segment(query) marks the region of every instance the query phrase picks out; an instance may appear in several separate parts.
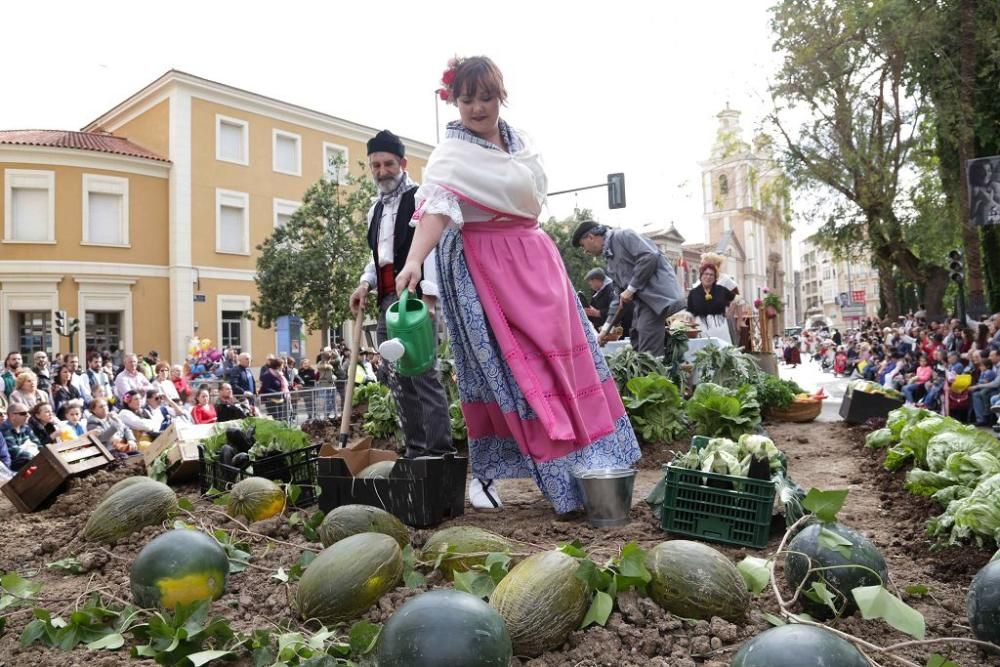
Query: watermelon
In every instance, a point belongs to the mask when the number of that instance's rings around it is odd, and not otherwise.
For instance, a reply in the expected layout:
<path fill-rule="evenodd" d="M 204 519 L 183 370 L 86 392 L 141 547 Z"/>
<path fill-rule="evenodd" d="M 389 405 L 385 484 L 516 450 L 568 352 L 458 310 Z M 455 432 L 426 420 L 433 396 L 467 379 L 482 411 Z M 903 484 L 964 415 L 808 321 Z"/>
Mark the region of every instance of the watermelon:
<path fill-rule="evenodd" d="M 504 621 L 496 611 L 479 598 L 464 592 L 444 589 L 425 592 L 409 600 L 393 614 L 385 624 L 379 638 L 377 665 L 381 667 L 509 667 L 513 654 L 512 642 Z"/>
<path fill-rule="evenodd" d="M 464 572 L 476 565 L 484 565 L 488 553 L 509 553 L 515 550 L 513 545 L 504 537 L 473 526 L 456 526 L 435 532 L 426 542 L 422 551 L 421 560 L 429 562 L 436 562 L 438 558 L 442 559 L 438 568 L 448 580 L 453 580 L 455 572 Z M 467 556 L 464 554 L 478 554 Z"/>
<path fill-rule="evenodd" d="M 325 516 L 317 531 L 324 547 L 328 547 L 337 542 L 352 535 L 365 532 L 380 533 L 393 537 L 402 549 L 410 543 L 409 531 L 399 519 L 382 509 L 366 505 L 344 505 L 334 509 Z"/>
<path fill-rule="evenodd" d="M 362 470 L 356 477 L 363 479 L 389 478 L 396 461 L 382 461 L 371 464 Z"/>
<path fill-rule="evenodd" d="M 995 558 L 978 572 L 970 587 L 967 600 L 967 608 L 969 623 L 977 639 L 1000 645 L 1000 561 Z"/>
<path fill-rule="evenodd" d="M 227 511 L 232 517 L 244 517 L 251 523 L 273 517 L 281 513 L 285 507 L 285 494 L 282 488 L 273 481 L 259 477 L 249 477 L 238 482 L 230 489 Z"/>
<path fill-rule="evenodd" d="M 869 667 L 869 663 L 854 645 L 829 631 L 815 626 L 800 624 L 788 624 L 767 630 L 745 643 L 735 655 L 730 667 Z"/>
<path fill-rule="evenodd" d="M 129 535 L 147 526 L 158 524 L 165 520 L 177 506 L 177 498 L 175 492 L 165 484 L 146 478 L 140 483 L 134 483 L 103 499 L 92 512 L 84 529 L 84 538 L 89 541 L 110 543 Z"/>
<path fill-rule="evenodd" d="M 580 566 L 578 560 L 560 551 L 545 551 L 531 556 L 514 566 L 507 575 L 497 586 L 490 599 L 490 604 L 504 620 L 516 654 L 533 657 L 562 645 L 573 631 L 579 627 L 591 603 L 591 595 L 586 583 L 575 575 Z"/>
<path fill-rule="evenodd" d="M 134 603 L 141 608 L 155 608 L 172 609 L 178 604 L 189 604 L 197 601 L 219 599 L 226 589 L 229 566 L 227 554 L 214 538 L 197 530 L 180 529 L 166 532 L 156 537 L 143 548 L 133 562 L 129 576 Z"/>
<path fill-rule="evenodd" d="M 649 596 L 664 609 L 677 616 L 709 620 L 713 615 L 736 623 L 746 616 L 750 602 L 750 597 L 744 580 L 735 566 L 724 554 L 702 543 L 685 540 L 671 540 L 658 545 L 648 552 L 645 564 L 652 577 L 649 588 Z"/>
<path fill-rule="evenodd" d="M 396 587 L 401 580 L 403 568 L 402 552 L 396 540 L 387 535 L 375 533 L 362 533 L 345 538 L 325 549 L 308 565 L 299 582 L 293 604 L 303 620 L 316 619 L 327 626 L 358 617 L 366 611 L 385 593 Z"/>
<path fill-rule="evenodd" d="M 824 581 L 828 590 L 836 599 L 835 603 L 842 615 L 849 615 L 856 611 L 856 605 L 850 591 L 857 587 L 880 585 L 888 582 L 888 571 L 884 558 L 872 542 L 856 531 L 838 523 L 817 523 L 809 525 L 798 533 L 789 544 L 784 566 L 784 575 L 790 590 L 797 590 L 804 580 L 812 562 L 814 567 L 829 567 L 833 569 L 813 573 L 803 587 L 807 591 L 815 581 Z M 825 619 L 835 616 L 826 604 L 810 599 L 804 592 L 799 597 L 806 611 L 815 617 Z M 821 543 L 820 537 L 825 531 L 829 532 L 824 539 L 828 541 L 840 539 L 850 543 L 849 556 L 844 556 L 837 550 Z"/>

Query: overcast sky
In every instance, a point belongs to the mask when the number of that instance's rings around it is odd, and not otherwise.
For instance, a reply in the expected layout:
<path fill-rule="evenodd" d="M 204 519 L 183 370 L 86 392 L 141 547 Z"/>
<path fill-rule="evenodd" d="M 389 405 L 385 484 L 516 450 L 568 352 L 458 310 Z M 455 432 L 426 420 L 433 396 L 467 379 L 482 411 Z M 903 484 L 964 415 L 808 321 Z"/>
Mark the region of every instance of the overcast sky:
<path fill-rule="evenodd" d="M 600 220 L 624 227 L 675 223 L 688 242 L 705 242 L 698 162 L 707 158 L 717 125 L 716 114 L 728 103 L 742 112 L 746 139 L 767 110 L 767 80 L 776 68 L 766 10 L 774 0 L 703 0 L 699 2 L 553 2 L 510 0 L 486 3 L 329 1 L 236 2 L 175 0 L 159 4 L 99 0 L 95 2 L 5 3 L 1 49 L 5 65 L 0 101 L 0 129 L 77 129 L 172 68 L 431 143 L 435 142 L 435 89 L 449 56 L 488 54 L 503 71 L 510 97 L 504 117 L 532 135 L 544 154 L 551 192 L 603 182 L 610 171 L 626 173 L 627 209 L 609 212 L 603 189 L 551 198 L 550 215 L 569 216 L 575 205 L 592 208 Z M 454 107 L 440 105 L 441 125 L 458 115 Z"/>

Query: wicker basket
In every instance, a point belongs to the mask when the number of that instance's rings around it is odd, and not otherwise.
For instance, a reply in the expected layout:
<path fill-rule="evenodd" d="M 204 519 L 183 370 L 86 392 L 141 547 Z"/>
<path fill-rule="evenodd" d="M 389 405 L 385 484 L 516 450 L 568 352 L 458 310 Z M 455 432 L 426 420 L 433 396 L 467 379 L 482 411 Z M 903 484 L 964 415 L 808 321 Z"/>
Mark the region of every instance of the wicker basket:
<path fill-rule="evenodd" d="M 771 419 L 778 421 L 803 423 L 812 421 L 821 413 L 822 407 L 822 401 L 814 401 L 816 402 L 798 403 L 794 402 L 787 407 L 782 409 L 774 408 L 767 408 L 766 415 Z"/>

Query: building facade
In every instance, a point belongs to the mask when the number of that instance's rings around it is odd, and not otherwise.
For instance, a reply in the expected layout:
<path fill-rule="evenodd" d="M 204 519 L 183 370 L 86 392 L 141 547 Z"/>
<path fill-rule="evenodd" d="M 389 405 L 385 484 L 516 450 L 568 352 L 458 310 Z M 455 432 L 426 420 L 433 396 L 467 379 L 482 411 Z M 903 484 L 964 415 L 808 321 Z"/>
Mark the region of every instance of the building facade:
<path fill-rule="evenodd" d="M 378 130 L 172 69 L 77 132 L 0 132 L 0 182 L 3 188 L 3 253 L 0 257 L 0 349 L 68 351 L 68 341 L 52 335 L 53 311 L 63 310 L 80 320 L 80 330 L 73 342 L 74 350 L 117 348 L 124 351 L 158 350 L 163 358 L 183 360 L 192 334 L 260 356 L 273 352 L 314 354 L 320 345 L 320 333 L 297 337 L 294 316 L 265 331 L 244 317 L 255 295 L 256 247 L 294 213 L 308 187 L 321 178 L 342 178 L 345 172 L 360 173 L 368 139 Z M 405 139 L 410 172 L 418 181 L 433 146 Z M 339 154 L 347 165 L 337 171 L 330 163 Z"/>
<path fill-rule="evenodd" d="M 801 244 L 801 290 L 800 299 L 804 312 L 804 322 L 806 326 L 825 325 L 833 327 L 850 327 L 865 317 L 876 317 L 880 306 L 880 285 L 877 269 L 866 263 L 862 256 L 854 257 L 851 261 L 834 259 L 831 252 L 820 247 L 809 238 Z"/>
<path fill-rule="evenodd" d="M 701 163 L 704 217 L 707 229 L 707 245 L 727 259 L 721 270 L 734 276 L 745 299 L 751 301 L 762 296 L 764 287 L 781 296 L 784 306 L 783 313 L 779 316 L 778 327 L 794 326 L 794 279 L 792 261 L 791 226 L 788 222 L 787 182 L 772 153 L 770 140 L 764 135 L 755 136 L 752 146 L 743 140 L 739 112 L 728 107 L 718 114 L 719 125 L 716 139 L 709 159 Z"/>

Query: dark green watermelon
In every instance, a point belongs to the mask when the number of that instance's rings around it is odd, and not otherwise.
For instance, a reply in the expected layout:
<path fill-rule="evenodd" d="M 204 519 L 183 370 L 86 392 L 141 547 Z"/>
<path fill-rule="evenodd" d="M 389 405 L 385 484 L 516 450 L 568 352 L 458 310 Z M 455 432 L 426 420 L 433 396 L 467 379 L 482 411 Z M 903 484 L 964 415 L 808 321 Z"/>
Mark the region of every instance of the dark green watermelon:
<path fill-rule="evenodd" d="M 827 630 L 813 626 L 801 624 L 790 624 L 768 629 L 745 643 L 735 655 L 730 667 L 870 667 L 869 663 L 852 644 Z"/>
<path fill-rule="evenodd" d="M 967 600 L 967 608 L 969 623 L 977 639 L 1000 645 L 1000 560 L 994 559 L 979 571 L 971 584 Z"/>
<path fill-rule="evenodd" d="M 843 615 L 853 614 L 857 607 L 850 592 L 856 587 L 880 585 L 888 582 L 888 571 L 884 558 L 872 542 L 856 531 L 838 523 L 816 523 L 809 525 L 797 534 L 788 545 L 784 568 L 785 581 L 791 590 L 796 590 L 806 577 L 811 561 L 814 567 L 827 567 L 834 568 L 811 574 L 799 598 L 807 612 L 817 618 L 826 619 L 834 616 L 829 607 L 806 596 L 804 591 L 810 589 L 814 581 L 824 581 L 829 591 L 836 599 L 836 605 Z M 820 534 L 825 529 L 851 543 L 848 557 L 820 543 Z"/>
<path fill-rule="evenodd" d="M 408 601 L 391 616 L 383 628 L 379 638 L 378 667 L 508 667 L 513 655 L 511 639 L 503 620 L 497 612 L 482 600 L 470 594 L 453 590 L 441 589 L 424 593 Z"/>

